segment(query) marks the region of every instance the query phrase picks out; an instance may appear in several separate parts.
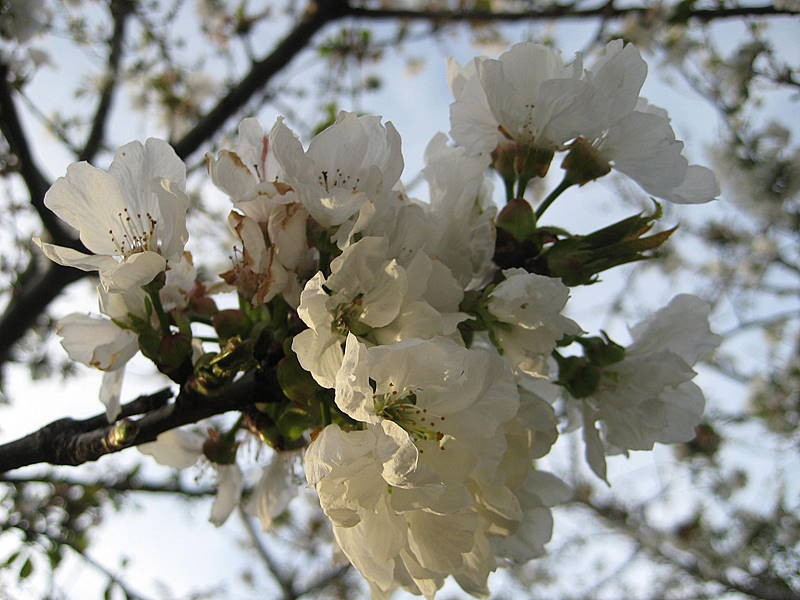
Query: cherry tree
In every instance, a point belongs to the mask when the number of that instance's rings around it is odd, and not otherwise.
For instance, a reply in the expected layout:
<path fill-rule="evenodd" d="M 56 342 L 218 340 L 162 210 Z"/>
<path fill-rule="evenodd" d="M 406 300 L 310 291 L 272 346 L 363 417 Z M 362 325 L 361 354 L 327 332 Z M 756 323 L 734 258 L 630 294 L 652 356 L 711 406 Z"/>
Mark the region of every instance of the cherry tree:
<path fill-rule="evenodd" d="M 96 417 L 61 417 L 26 435 L 14 431 L 1 447 L 3 538 L 13 541 L 4 565 L 22 587 L 45 566 L 53 574 L 71 552 L 102 573 L 108 593 L 140 598 L 136 585 L 91 555 L 92 524 L 130 493 L 213 499 L 207 520 L 220 527 L 236 512 L 274 586 L 285 599 L 317 594 L 390 596 L 398 589 L 432 598 L 445 584 L 482 597 L 497 585 L 526 589 L 566 575 L 557 558 L 575 542 L 558 535 L 560 518 L 614 532 L 631 555 L 596 570 L 590 588 L 556 584 L 554 593 L 591 597 L 618 589 L 643 597 L 723 594 L 786 599 L 798 592 L 796 484 L 779 458 L 797 428 L 797 189 L 800 182 L 790 123 L 761 122 L 766 103 L 797 87 L 794 68 L 770 39 L 793 5 L 532 5 L 526 2 L 431 3 L 309 2 L 307 6 L 212 2 L 2 3 L 2 157 L 11 238 L 4 245 L 5 308 L 0 320 L 0 360 L 39 377 L 71 376 L 77 362 L 102 372 Z M 359 105 L 388 82 L 379 77 L 389 51 L 458 35 L 500 50 L 465 61 L 448 60 L 449 134 L 430 131 L 423 156 L 410 158 L 390 115 L 360 114 Z M 649 70 L 677 78 L 722 115 L 711 168 L 691 159 L 666 110 L 641 95 Z M 652 451 L 656 445 L 674 444 L 684 472 L 711 490 L 693 497 L 691 515 L 675 509 L 675 485 L 648 501 L 630 490 L 615 492 L 611 457 Z M 757 509 L 746 503 L 748 468 L 732 468 L 724 452 L 744 432 L 776 446 L 777 490 Z M 106 57 L 99 71 L 64 90 L 75 102 L 55 109 L 31 91 L 57 75 L 59 38 L 74 51 Z M 134 448 L 169 469 L 206 474 L 207 484 L 141 474 L 137 459 L 102 478 L 32 465 L 79 466 Z M 558 23 L 569 18 L 597 26 L 584 48 L 569 55 L 539 41 L 518 42 L 514 23 Z M 316 541 L 327 540 L 345 557 L 338 565 L 316 555 L 314 574 L 277 549 L 282 531 L 312 559 Z M 610 319 L 606 327 L 570 308 L 617 277 L 624 283 L 602 293 Z M 588 226 L 563 206 L 587 206 L 607 180 L 617 191 L 617 213 L 589 210 Z M 123 384 L 127 364 L 147 360 L 157 386 L 132 393 Z M 745 399 L 732 409 L 693 382 L 699 370 Z M 89 311 L 59 313 L 56 302 L 75 287 L 97 296 Z M 747 18 L 746 35 L 736 45 L 715 29 L 718 23 Z M 626 573 L 646 568 L 654 588 L 636 590 Z M 150 136 L 130 142 L 130 114 L 139 114 Z M 42 160 L 52 145 L 69 157 L 61 171 Z M 652 303 L 653 277 L 677 290 Z M 422 166 L 418 187 L 403 170 L 410 160 Z M 736 341 L 760 328 L 774 333 L 765 341 Z M 56 139 L 45 142 L 33 134 L 37 120 Z M 764 365 L 746 366 L 756 342 Z M 312 510 L 289 504 L 313 493 Z M 671 509 L 676 516 L 661 522 L 653 512 Z M 730 204 L 722 220 L 710 205 Z"/>

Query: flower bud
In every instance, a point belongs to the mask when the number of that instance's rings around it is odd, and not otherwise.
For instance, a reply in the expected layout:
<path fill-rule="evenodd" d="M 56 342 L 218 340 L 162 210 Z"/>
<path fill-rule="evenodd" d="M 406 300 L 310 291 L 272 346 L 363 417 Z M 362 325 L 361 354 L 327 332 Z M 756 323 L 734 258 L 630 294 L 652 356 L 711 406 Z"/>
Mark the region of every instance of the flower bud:
<path fill-rule="evenodd" d="M 582 185 L 599 178 L 609 173 L 611 169 L 608 161 L 599 156 L 589 142 L 582 138 L 578 138 L 570 144 L 570 149 L 562 163 L 562 168 L 566 170 L 568 179 L 574 183 Z"/>
<path fill-rule="evenodd" d="M 616 266 L 654 257 L 644 252 L 657 249 L 669 238 L 676 228 L 660 232 L 647 237 L 643 237 L 652 227 L 654 223 L 661 215 L 660 205 L 652 215 L 638 214 L 585 236 L 575 236 L 559 240 L 554 244 L 536 261 L 535 272 L 559 278 L 568 286 L 587 285 L 597 281 L 597 274 Z"/>
<path fill-rule="evenodd" d="M 226 309 L 217 312 L 212 318 L 212 324 L 215 330 L 221 339 L 228 339 L 238 336 L 242 338 L 248 337 L 251 327 L 250 319 L 242 310 L 236 309 Z"/>
<path fill-rule="evenodd" d="M 536 229 L 536 221 L 533 210 L 529 202 L 522 198 L 514 198 L 508 202 L 498 214 L 496 220 L 496 226 L 510 233 L 517 241 L 522 242 L 532 237 Z"/>

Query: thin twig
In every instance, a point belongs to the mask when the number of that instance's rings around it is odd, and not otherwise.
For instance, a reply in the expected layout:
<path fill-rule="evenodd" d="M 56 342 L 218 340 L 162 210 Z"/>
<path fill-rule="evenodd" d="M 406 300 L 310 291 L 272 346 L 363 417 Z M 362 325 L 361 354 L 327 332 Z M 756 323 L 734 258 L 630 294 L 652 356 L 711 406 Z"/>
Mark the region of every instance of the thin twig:
<path fill-rule="evenodd" d="M 114 23 L 113 31 L 109 39 L 109 54 L 104 81 L 90 131 L 83 148 L 78 157 L 78 161 L 91 161 L 95 156 L 101 147 L 105 136 L 105 130 L 111 107 L 113 97 L 119 78 L 119 71 L 122 58 L 126 23 L 133 7 L 131 0 L 112 0 L 109 7 Z"/>
<path fill-rule="evenodd" d="M 642 521 L 638 516 L 626 508 L 609 502 L 598 503 L 586 498 L 576 498 L 575 503 L 586 508 L 614 529 L 626 535 L 650 555 L 678 569 L 700 581 L 714 581 L 729 590 L 765 600 L 795 600 L 797 596 L 789 588 L 784 589 L 767 581 L 752 577 L 746 583 L 733 580 L 724 572 L 714 568 L 711 562 L 694 550 L 691 555 L 683 557 L 674 549 L 664 542 L 662 534 Z"/>
<path fill-rule="evenodd" d="M 39 216 L 43 225 L 57 243 L 71 238 L 59 220 L 44 204 L 44 196 L 49 187 L 50 183 L 39 168 L 34 159 L 29 141 L 23 129 L 13 97 L 14 93 L 8 80 L 9 74 L 8 66 L 0 61 L 0 128 L 18 162 L 18 170 L 29 192 L 31 204 Z"/>
<path fill-rule="evenodd" d="M 267 570 L 281 589 L 283 600 L 295 600 L 298 596 L 295 590 L 293 581 L 294 577 L 285 575 L 282 571 L 280 567 L 262 542 L 259 534 L 253 524 L 250 517 L 240 505 L 238 512 L 243 525 L 252 543 L 254 548 L 264 564 Z"/>
<path fill-rule="evenodd" d="M 352 569 L 352 565 L 349 562 L 322 575 L 315 581 L 311 583 L 301 590 L 297 592 L 297 598 L 323 590 L 335 581 L 341 578 Z"/>
<path fill-rule="evenodd" d="M 171 494 L 179 495 L 193 499 L 207 498 L 216 494 L 217 490 L 213 488 L 189 489 L 182 486 L 179 482 L 173 481 L 157 484 L 122 478 L 114 480 L 94 480 L 89 482 L 58 475 L 20 476 L 15 475 L 11 476 L 0 474 L 0 483 L 15 485 L 36 483 L 60 486 L 72 486 L 94 488 L 98 487 L 107 490 L 117 492 L 134 493 Z"/>
<path fill-rule="evenodd" d="M 510 22 L 561 19 L 566 20 L 580 20 L 601 18 L 605 20 L 625 17 L 632 14 L 642 14 L 652 10 L 650 6 L 638 6 L 616 7 L 608 3 L 587 9 L 577 10 L 570 4 L 524 11 L 454 10 L 375 9 L 354 7 L 348 9 L 348 16 L 378 20 L 396 19 L 401 20 L 421 20 L 444 23 L 453 22 Z M 777 16 L 796 15 L 796 11 L 790 8 L 776 8 L 771 4 L 758 6 L 736 6 L 728 8 L 706 9 L 692 9 L 686 12 L 687 19 L 696 19 L 703 22 L 752 16 Z"/>
<path fill-rule="evenodd" d="M 800 310 L 794 309 L 780 312 L 766 317 L 762 317 L 742 322 L 724 332 L 719 334 L 726 339 L 755 328 L 762 329 L 788 320 L 800 318 Z"/>

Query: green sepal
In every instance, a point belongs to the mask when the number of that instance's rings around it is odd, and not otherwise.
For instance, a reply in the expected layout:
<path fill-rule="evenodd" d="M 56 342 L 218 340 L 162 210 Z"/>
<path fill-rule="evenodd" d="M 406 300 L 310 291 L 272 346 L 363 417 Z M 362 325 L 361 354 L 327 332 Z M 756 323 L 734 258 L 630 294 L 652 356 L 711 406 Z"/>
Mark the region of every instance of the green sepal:
<path fill-rule="evenodd" d="M 572 286 L 593 284 L 598 281 L 598 273 L 623 264 L 655 258 L 653 254 L 645 254 L 657 249 L 667 241 L 677 227 L 644 237 L 651 230 L 656 220 L 662 216 L 661 206 L 656 203 L 656 210 L 649 215 L 643 213 L 625 219 L 585 236 L 575 236 L 558 240 L 529 265 L 531 271 L 553 277 L 560 277 L 565 285 Z"/>
<path fill-rule="evenodd" d="M 559 373 L 556 383 L 566 388 L 572 397 L 579 399 L 588 397 L 594 394 L 597 390 L 602 372 L 600 368 L 590 363 L 586 358 L 574 356 L 562 357 L 557 353 L 553 353 L 559 368 Z"/>
<path fill-rule="evenodd" d="M 599 367 L 605 367 L 622 361 L 625 357 L 625 348 L 611 340 L 605 332 L 601 331 L 602 337 L 576 337 L 575 339 L 583 348 L 584 354 L 591 363 Z"/>
<path fill-rule="evenodd" d="M 513 198 L 506 204 L 497 216 L 496 221 L 497 228 L 505 231 L 512 235 L 516 241 L 523 242 L 532 238 L 536 230 L 536 220 L 533 209 L 530 203 L 523 198 Z"/>

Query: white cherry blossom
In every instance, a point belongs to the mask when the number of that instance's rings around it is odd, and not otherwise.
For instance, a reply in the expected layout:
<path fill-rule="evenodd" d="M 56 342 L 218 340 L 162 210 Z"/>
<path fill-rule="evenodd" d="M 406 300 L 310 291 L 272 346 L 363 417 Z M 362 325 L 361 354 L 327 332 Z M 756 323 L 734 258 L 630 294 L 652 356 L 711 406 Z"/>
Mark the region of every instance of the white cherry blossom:
<path fill-rule="evenodd" d="M 403 169 L 400 137 L 391 123 L 383 125 L 378 117 L 360 116 L 343 111 L 338 116 L 335 123 L 315 136 L 305 152 L 294 133 L 279 120 L 270 135 L 276 160 L 283 171 L 284 181 L 294 189 L 311 216 L 324 228 L 340 227 L 335 237 L 341 248 L 348 244 L 352 235 L 362 229 L 376 209 L 376 203 L 382 203 L 398 181 Z"/>
<path fill-rule="evenodd" d="M 541 553 L 553 527 L 549 507 L 567 497 L 566 487 L 556 477 L 530 469 L 533 457 L 547 451 L 536 438 L 555 439 L 555 419 L 550 405 L 528 394 L 521 411 L 513 376 L 497 355 L 483 350 L 468 350 L 447 339 L 415 340 L 368 348 L 351 335 L 348 339 L 343 365 L 337 376 L 336 403 L 345 413 L 365 424 L 362 430 L 344 431 L 335 425 L 328 426 L 309 446 L 304 460 L 308 482 L 316 487 L 324 511 L 332 521 L 335 538 L 345 554 L 370 583 L 375 596 L 382 597 L 398 586 L 431 597 L 449 574 L 470 594 L 487 594 L 486 577 L 498 566 L 497 556 L 523 561 Z"/>
<path fill-rule="evenodd" d="M 50 244 L 34 238 L 47 257 L 60 264 L 88 271 L 99 271 L 101 282 L 107 291 L 121 292 L 146 284 L 165 269 L 169 260 L 179 260 L 188 237 L 186 226 L 187 197 L 185 193 L 185 166 L 166 142 L 151 137 L 146 143 L 132 142 L 118 150 L 107 173 L 84 162 L 74 163 L 68 167 L 66 176 L 57 179 L 45 196 L 45 205 L 69 225 L 78 230 L 81 242 L 94 254 L 86 254 L 73 249 Z"/>
<path fill-rule="evenodd" d="M 464 148 L 448 146 L 445 134 L 437 134 L 426 146 L 424 176 L 428 183 L 430 202 L 426 216 L 429 221 L 427 239 L 424 246 L 429 255 L 445 264 L 465 289 L 479 289 L 490 280 L 496 269 L 492 262 L 495 246 L 495 229 L 492 221 L 496 213 L 496 206 L 492 200 L 492 185 L 486 174 L 486 162 L 483 158 L 469 155 Z"/>
<path fill-rule="evenodd" d="M 278 129 L 285 128 L 280 118 L 268 136 L 256 119 L 248 118 L 240 122 L 238 142 L 233 150 L 222 150 L 215 159 L 207 156 L 208 167 L 214 183 L 232 198 L 235 210 L 231 212 L 228 219 L 229 227 L 240 240 L 243 246 L 241 258 L 237 256 L 232 269 L 222 275 L 225 280 L 236 287 L 254 306 L 264 303 L 281 293 L 290 305 L 297 306 L 301 288 L 300 279 L 313 265 L 313 254 L 308 245 L 306 230 L 308 213 L 291 186 L 281 181 L 282 171 L 276 159 L 271 140 Z"/>
<path fill-rule="evenodd" d="M 702 391 L 692 380 L 696 374 L 691 366 L 720 343 L 721 338 L 710 330 L 708 323 L 709 305 L 695 296 L 683 294 L 672 299 L 669 304 L 641 323 L 632 328 L 633 342 L 626 350 L 624 360 L 604 368 L 597 392 L 582 402 L 583 432 L 588 462 L 597 475 L 606 479 L 605 455 L 634 450 L 651 450 L 656 443 L 686 442 L 694 438 L 694 429 L 701 419 L 705 403 Z"/>
<path fill-rule="evenodd" d="M 138 450 L 144 454 L 152 456 L 159 464 L 180 469 L 185 469 L 205 460 L 204 451 L 205 436 L 187 429 L 172 429 L 158 435 L 155 441 L 138 445 Z M 244 485 L 244 477 L 239 465 L 235 462 L 228 464 L 209 463 L 215 467 L 217 482 L 217 493 L 211 508 L 209 520 L 218 527 L 224 523 L 239 503 Z"/>
<path fill-rule="evenodd" d="M 566 335 L 576 335 L 583 332 L 577 323 L 561 314 L 569 296 L 569 289 L 558 279 L 530 273 L 521 268 L 503 270 L 504 280 L 497 285 L 489 296 L 487 307 L 490 312 L 501 323 L 491 329 L 493 337 L 513 367 L 521 372 L 534 377 L 547 377 L 549 356 L 559 340 Z"/>
<path fill-rule="evenodd" d="M 455 334 L 458 322 L 467 317 L 457 310 L 463 294 L 460 287 L 446 268 L 419 251 L 405 268 L 390 256 L 387 238 L 370 236 L 361 239 L 344 250 L 331 264 L 331 275 L 325 279 L 320 272 L 309 280 L 301 294 L 298 316 L 310 327 L 294 337 L 292 347 L 304 369 L 308 370 L 322 387 L 332 387 L 343 358 L 342 345 L 350 332 L 375 343 L 387 343 L 411 337 L 429 337 Z"/>
<path fill-rule="evenodd" d="M 558 52 L 546 46 L 529 43 L 515 45 L 497 59 L 478 58 L 462 68 L 451 59 L 448 65 L 450 84 L 455 100 L 450 107 L 451 129 L 450 133 L 454 140 L 473 154 L 489 154 L 499 145 L 509 140 L 531 147 L 554 150 L 569 140 L 568 133 L 561 128 L 550 126 L 560 112 L 568 108 L 580 94 L 586 84 L 580 79 L 580 70 L 564 64 Z"/>
<path fill-rule="evenodd" d="M 223 149 L 214 158 L 210 153 L 206 155 L 208 170 L 213 183 L 220 189 L 229 195 L 233 203 L 252 201 L 260 195 L 273 196 L 288 192 L 290 188 L 280 182 L 281 169 L 276 160 L 272 149 L 271 134 L 266 134 L 256 118 L 245 118 L 239 124 L 237 142 L 231 150 Z M 272 130 L 274 131 L 282 121 L 280 118 Z"/>

